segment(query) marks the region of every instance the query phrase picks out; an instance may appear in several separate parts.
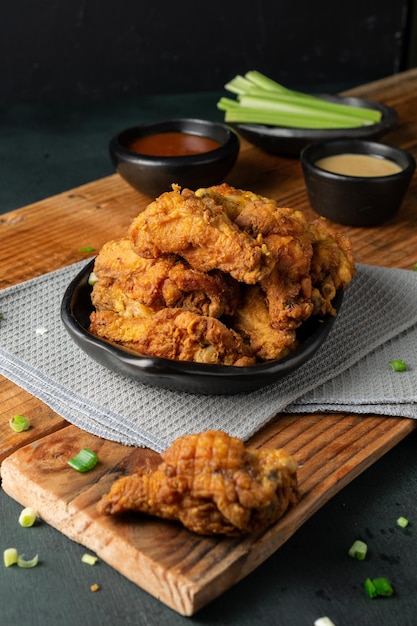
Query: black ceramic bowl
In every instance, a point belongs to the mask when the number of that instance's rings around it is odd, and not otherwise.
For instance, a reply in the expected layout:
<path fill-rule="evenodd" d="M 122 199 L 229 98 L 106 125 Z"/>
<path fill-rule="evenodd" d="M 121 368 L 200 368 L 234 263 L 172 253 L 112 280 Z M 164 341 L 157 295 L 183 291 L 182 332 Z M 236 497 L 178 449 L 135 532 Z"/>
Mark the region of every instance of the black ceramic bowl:
<path fill-rule="evenodd" d="M 88 278 L 93 268 L 93 259 L 70 283 L 64 295 L 61 306 L 61 318 L 67 330 L 75 343 L 93 359 L 109 369 L 139 382 L 178 391 L 211 395 L 226 395 L 250 392 L 271 384 L 288 375 L 310 359 L 326 339 L 333 325 L 335 317 L 328 316 L 323 319 L 310 319 L 302 325 L 299 336 L 300 346 L 294 353 L 283 359 L 249 367 L 241 367 L 203 364 L 192 362 L 176 361 L 139 355 L 95 336 L 88 331 L 90 315 L 93 309 L 91 301 L 91 287 L 88 283 Z M 337 312 L 341 307 L 343 294 L 339 291 L 333 303 Z"/>
<path fill-rule="evenodd" d="M 356 128 L 342 129 L 296 129 L 284 127 L 259 125 L 255 124 L 239 124 L 233 125 L 246 140 L 268 153 L 289 156 L 299 156 L 302 149 L 310 143 L 320 141 L 334 139 L 378 139 L 395 125 L 398 120 L 397 112 L 391 107 L 361 98 L 351 97 L 327 96 L 321 96 L 330 101 L 355 106 L 375 109 L 380 111 L 382 115 L 381 122 Z"/>
<path fill-rule="evenodd" d="M 366 227 L 378 225 L 395 216 L 401 205 L 416 167 L 415 159 L 404 150 L 383 143 L 358 140 L 336 140 L 311 144 L 304 148 L 300 156 L 305 182 L 310 203 L 314 211 L 334 222 L 345 225 Z M 379 176 L 356 176 L 334 173 L 315 165 L 319 159 L 340 154 L 369 155 L 394 162 L 401 168 L 398 173 Z"/>
<path fill-rule="evenodd" d="M 111 139 L 109 146 L 110 155 L 117 172 L 133 187 L 144 194 L 154 198 L 166 191 L 170 191 L 173 183 L 192 189 L 209 186 L 222 182 L 235 163 L 239 152 L 240 145 L 237 133 L 227 125 L 210 121 L 195 119 L 175 119 L 144 124 L 124 130 Z M 133 151 L 127 147 L 133 140 L 141 137 L 170 132 L 185 133 L 209 138 L 219 143 L 219 147 L 203 153 L 181 156 L 153 156 Z"/>

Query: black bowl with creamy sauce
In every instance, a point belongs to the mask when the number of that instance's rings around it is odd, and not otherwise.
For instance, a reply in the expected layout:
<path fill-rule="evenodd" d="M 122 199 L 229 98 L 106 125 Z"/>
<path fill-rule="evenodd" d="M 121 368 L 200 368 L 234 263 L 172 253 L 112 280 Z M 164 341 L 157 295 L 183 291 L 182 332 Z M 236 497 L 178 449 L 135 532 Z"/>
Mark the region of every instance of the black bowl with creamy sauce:
<path fill-rule="evenodd" d="M 110 140 L 109 149 L 112 162 L 120 176 L 133 187 L 144 194 L 154 198 L 166 191 L 170 191 L 173 183 L 183 188 L 195 189 L 221 183 L 233 167 L 239 154 L 240 144 L 237 133 L 225 124 L 210 121 L 195 119 L 174 119 L 144 124 L 123 130 Z"/>
<path fill-rule="evenodd" d="M 416 162 L 412 155 L 402 149 L 383 143 L 360 140 L 333 140 L 309 144 L 302 150 L 300 158 L 310 204 L 314 211 L 334 222 L 344 225 L 364 227 L 376 226 L 394 217 L 397 213 L 403 201 L 416 167 Z"/>

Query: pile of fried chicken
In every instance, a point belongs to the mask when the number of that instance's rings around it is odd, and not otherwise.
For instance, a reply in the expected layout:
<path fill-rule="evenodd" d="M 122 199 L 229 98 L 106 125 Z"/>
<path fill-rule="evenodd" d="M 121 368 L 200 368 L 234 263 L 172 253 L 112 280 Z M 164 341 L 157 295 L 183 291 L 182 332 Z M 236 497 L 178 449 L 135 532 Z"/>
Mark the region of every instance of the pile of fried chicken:
<path fill-rule="evenodd" d="M 103 496 L 98 505 L 99 513 L 112 515 L 133 511 L 181 522 L 186 528 L 200 535 L 220 534 L 232 536 L 261 531 L 279 519 L 288 509 L 299 501 L 296 460 L 282 449 L 257 449 L 245 446 L 239 438 L 232 437 L 222 431 L 211 430 L 198 434 L 191 434 L 180 437 L 161 455 L 161 463 L 154 469 L 141 471 L 121 477 L 114 482 L 107 494 Z"/>
<path fill-rule="evenodd" d="M 163 193 L 132 221 L 126 237 L 105 243 L 96 259 L 94 269 L 95 283 L 92 293 L 93 310 L 90 320 L 90 330 L 93 334 L 144 355 L 212 364 L 248 366 L 285 357 L 298 346 L 297 329 L 311 316 L 323 317 L 336 314 L 332 302 L 338 290 L 344 290 L 354 275 L 355 268 L 350 240 L 335 230 L 322 218 L 309 222 L 302 211 L 279 207 L 276 201 L 223 184 L 194 191 L 173 185 L 172 191 Z"/>

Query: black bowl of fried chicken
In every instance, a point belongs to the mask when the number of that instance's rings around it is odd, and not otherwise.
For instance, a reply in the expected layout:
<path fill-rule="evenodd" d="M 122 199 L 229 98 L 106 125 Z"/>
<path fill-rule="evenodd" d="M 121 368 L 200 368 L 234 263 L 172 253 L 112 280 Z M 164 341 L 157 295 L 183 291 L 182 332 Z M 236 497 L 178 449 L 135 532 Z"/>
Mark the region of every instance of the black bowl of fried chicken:
<path fill-rule="evenodd" d="M 63 321 L 73 340 L 94 359 L 110 369 L 141 382 L 175 390 L 206 394 L 233 394 L 254 391 L 288 375 L 311 358 L 328 336 L 342 301 L 343 292 L 355 272 L 350 241 L 332 228 L 322 218 L 310 223 L 302 212 L 277 206 L 277 202 L 224 184 L 195 190 L 177 188 L 162 194 L 134 219 L 125 236 L 106 243 L 98 254 L 70 283 L 63 298 L 61 312 Z"/>

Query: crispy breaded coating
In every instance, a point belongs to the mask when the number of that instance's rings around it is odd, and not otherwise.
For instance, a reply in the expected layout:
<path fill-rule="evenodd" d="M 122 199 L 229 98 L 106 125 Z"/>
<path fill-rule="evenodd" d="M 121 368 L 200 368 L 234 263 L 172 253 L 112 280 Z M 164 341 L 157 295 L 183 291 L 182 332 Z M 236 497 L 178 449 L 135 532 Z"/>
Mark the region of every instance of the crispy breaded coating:
<path fill-rule="evenodd" d="M 282 517 L 288 509 L 299 501 L 297 478 L 297 464 L 294 458 L 281 449 L 259 450 L 245 446 L 242 440 L 230 436 L 224 432 L 212 430 L 197 434 L 186 435 L 177 439 L 162 455 L 161 464 L 153 471 L 120 477 L 98 504 L 99 512 L 107 514 L 119 514 L 125 511 L 136 511 L 166 519 L 177 520 L 190 530 L 201 535 L 223 534 L 230 536 L 261 531 Z"/>
<path fill-rule="evenodd" d="M 126 237 L 104 244 L 94 262 L 94 273 L 97 279 L 92 292 L 92 302 L 97 310 L 112 310 L 124 316 L 145 317 L 163 308 L 169 307 L 182 308 L 204 315 L 219 317 L 232 314 L 239 302 L 240 290 L 239 283 L 230 276 L 217 270 L 207 273 L 194 270 L 184 261 L 175 255 L 163 255 L 155 259 L 148 259 L 135 254 L 130 239 Z"/>
<path fill-rule="evenodd" d="M 218 201 L 222 199 L 228 213 L 238 227 L 256 238 L 262 237 L 268 249 L 272 268 L 270 273 L 258 281 L 266 294 L 269 308 L 270 322 L 274 328 L 286 330 L 297 327 L 311 315 L 313 308 L 311 293 L 310 263 L 313 253 L 308 222 L 303 212 L 284 207 L 278 207 L 275 201 L 244 190 L 238 190 L 224 183 L 215 187 L 198 190 L 196 193 L 205 197 L 215 197 Z"/>
<path fill-rule="evenodd" d="M 352 279 L 356 271 L 353 254 L 351 240 L 336 230 L 323 218 L 319 218 L 310 225 L 310 230 L 313 249 L 313 254 L 310 271 L 313 289 L 312 294 L 312 299 L 315 315 L 334 315 L 335 311 L 332 302 L 338 289 L 344 290 Z"/>
<path fill-rule="evenodd" d="M 90 331 L 97 336 L 145 355 L 183 361 L 242 366 L 253 365 L 255 361 L 248 346 L 244 342 L 241 336 L 233 330 L 228 328 L 216 318 L 200 315 L 178 308 L 165 308 L 151 316 L 142 318 L 127 318 L 110 311 L 93 311 L 90 318 Z"/>
<path fill-rule="evenodd" d="M 241 304 L 232 319 L 232 327 L 241 334 L 252 350 L 258 361 L 270 361 L 284 358 L 299 346 L 296 331 L 292 328 L 279 329 L 273 326 L 269 312 L 265 294 L 259 285 L 246 286 Z"/>
<path fill-rule="evenodd" d="M 132 221 L 127 237 L 105 244 L 97 257 L 94 270 L 98 280 L 93 289 L 92 302 L 97 312 L 92 314 L 90 332 L 145 355 L 209 363 L 245 365 L 281 359 L 298 347 L 297 330 L 312 316 L 336 315 L 333 301 L 338 290 L 344 290 L 356 272 L 350 240 L 330 226 L 324 218 L 310 223 L 302 211 L 278 206 L 275 200 L 224 184 L 192 191 L 173 185 L 173 191 L 162 194 Z M 195 316 L 180 316 L 180 309 Z"/>
<path fill-rule="evenodd" d="M 205 272 L 215 269 L 228 273 L 238 281 L 252 284 L 270 272 L 268 251 L 261 239 L 256 240 L 247 233 L 239 229 L 228 216 L 223 206 L 217 203 L 211 198 L 198 198 L 192 190 L 185 189 L 181 192 L 176 187 L 173 191 L 163 193 L 132 221 L 129 233 L 135 251 L 142 256 L 149 258 L 157 258 L 162 254 L 173 253 L 182 257 L 195 269 Z"/>

